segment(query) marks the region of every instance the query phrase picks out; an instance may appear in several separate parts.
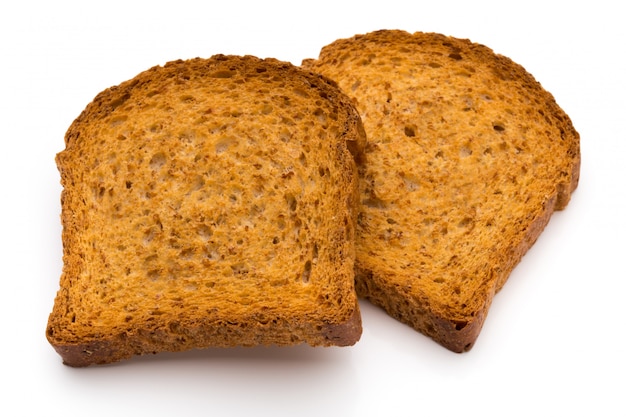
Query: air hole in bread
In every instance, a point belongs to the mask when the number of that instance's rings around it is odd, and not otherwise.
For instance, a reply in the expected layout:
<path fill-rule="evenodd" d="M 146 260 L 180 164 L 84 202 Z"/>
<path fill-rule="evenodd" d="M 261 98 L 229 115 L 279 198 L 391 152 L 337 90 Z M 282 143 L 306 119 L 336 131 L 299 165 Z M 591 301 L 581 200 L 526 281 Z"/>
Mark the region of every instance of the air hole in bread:
<path fill-rule="evenodd" d="M 106 190 L 104 186 L 97 186 L 93 188 L 95 200 L 101 200 L 104 195 Z"/>
<path fill-rule="evenodd" d="M 149 229 L 144 232 L 143 241 L 144 245 L 148 245 L 155 237 L 157 233 L 157 231 L 154 227 L 150 227 Z"/>
<path fill-rule="evenodd" d="M 245 264 L 241 262 L 242 263 L 236 263 L 230 266 L 231 269 L 234 274 L 239 275 L 247 274 L 249 271 Z"/>
<path fill-rule="evenodd" d="M 469 217 L 466 217 L 459 221 L 458 226 L 460 228 L 467 228 L 473 225 L 473 219 Z"/>
<path fill-rule="evenodd" d="M 416 133 L 416 127 L 413 125 L 406 125 L 404 128 L 404 134 L 408 137 L 415 137 Z"/>
<path fill-rule="evenodd" d="M 186 260 L 192 259 L 195 253 L 195 248 L 188 248 L 181 250 L 179 255 L 181 259 Z"/>
<path fill-rule="evenodd" d="M 371 208 L 384 209 L 386 208 L 386 204 L 384 201 L 373 195 L 371 197 L 362 201 L 362 204 L 366 206 Z"/>
<path fill-rule="evenodd" d="M 201 190 L 204 187 L 205 183 L 204 178 L 200 175 L 196 175 L 198 176 L 195 176 L 192 182 L 190 191 L 192 192 Z"/>
<path fill-rule="evenodd" d="M 195 102 L 197 100 L 191 95 L 184 95 L 180 97 L 180 101 L 184 103 L 190 104 Z"/>
<path fill-rule="evenodd" d="M 419 182 L 417 178 L 415 176 L 411 175 L 402 175 L 404 173 L 400 173 L 402 174 L 400 175 L 402 179 L 407 190 L 407 191 L 412 192 L 418 191 L 421 187 Z"/>
<path fill-rule="evenodd" d="M 154 154 L 149 162 L 149 165 L 152 170 L 158 170 L 162 167 L 164 166 L 167 161 L 167 157 L 166 156 L 163 152 L 159 152 L 155 154 Z"/>
<path fill-rule="evenodd" d="M 502 124 L 498 123 L 497 123 L 493 125 L 493 129 L 496 131 L 501 132 L 505 130 L 505 128 Z"/>
<path fill-rule="evenodd" d="M 336 303 L 335 303 L 337 306 L 341 305 L 343 301 L 343 297 L 340 295 L 338 295 L 336 301 Z"/>
<path fill-rule="evenodd" d="M 210 245 L 204 248 L 203 247 L 204 256 L 209 260 L 217 260 L 222 258 L 222 257 L 217 250 L 212 246 Z"/>
<path fill-rule="evenodd" d="M 461 55 L 458 53 L 452 53 L 448 55 L 450 58 L 458 61 L 463 59 Z"/>
<path fill-rule="evenodd" d="M 292 233 L 296 240 L 300 243 L 299 238 L 300 233 L 300 229 L 302 225 L 302 221 L 296 216 L 294 216 L 293 226 L 292 231 Z"/>
<path fill-rule="evenodd" d="M 285 195 L 285 199 L 288 205 L 290 211 L 295 211 L 297 208 L 297 201 L 294 195 L 290 193 L 289 193 Z"/>
<path fill-rule="evenodd" d="M 296 87 L 296 88 L 292 89 L 295 94 L 304 98 L 308 98 L 309 96 L 308 92 L 301 88 Z"/>
<path fill-rule="evenodd" d="M 468 323 L 466 322 L 458 322 L 455 324 L 455 328 L 458 332 L 459 331 L 466 327 Z"/>
<path fill-rule="evenodd" d="M 265 115 L 267 115 L 273 112 L 273 108 L 272 106 L 268 104 L 264 104 L 261 108 L 261 113 Z"/>
<path fill-rule="evenodd" d="M 304 283 L 309 283 L 311 274 L 312 264 L 310 260 L 305 263 L 303 273 L 302 271 L 301 280 Z"/>
<path fill-rule="evenodd" d="M 237 141 L 233 138 L 225 138 L 216 143 L 215 147 L 215 151 L 217 155 L 224 153 L 230 146 L 237 145 Z"/>
<path fill-rule="evenodd" d="M 122 124 L 127 121 L 128 117 L 127 115 L 122 115 L 114 117 L 110 120 L 110 125 L 111 127 L 115 127 Z"/>
<path fill-rule="evenodd" d="M 228 78 L 232 78 L 235 74 L 235 72 L 234 71 L 226 70 L 218 70 L 209 75 L 214 78 L 219 78 L 223 79 Z"/>
<path fill-rule="evenodd" d="M 115 100 L 111 101 L 110 105 L 114 111 L 117 107 L 119 107 L 120 106 L 130 98 L 130 94 L 128 93 L 125 94 Z"/>
<path fill-rule="evenodd" d="M 471 156 L 473 152 L 472 151 L 468 146 L 462 146 L 459 151 L 459 153 L 460 157 L 465 158 Z"/>
<path fill-rule="evenodd" d="M 151 98 L 157 95 L 161 94 L 161 91 L 157 90 L 153 90 L 146 93 L 146 97 Z"/>
<path fill-rule="evenodd" d="M 299 155 L 298 159 L 299 163 L 304 167 L 308 167 L 307 159 L 305 153 L 303 152 Z"/>
<path fill-rule="evenodd" d="M 288 143 L 290 140 L 292 136 L 291 132 L 286 128 L 283 128 L 280 133 L 279 136 L 280 140 L 285 143 Z"/>
<path fill-rule="evenodd" d="M 200 238 L 206 241 L 208 241 L 213 234 L 212 229 L 208 226 L 204 224 L 203 224 L 199 226 L 198 225 L 197 232 Z"/>
<path fill-rule="evenodd" d="M 255 198 L 261 198 L 264 194 L 264 188 L 263 184 L 258 184 L 254 186 L 252 190 L 252 193 Z"/>
<path fill-rule="evenodd" d="M 320 108 L 316 108 L 313 113 L 317 118 L 319 122 L 324 129 L 326 129 L 328 125 L 327 116 L 325 112 Z"/>

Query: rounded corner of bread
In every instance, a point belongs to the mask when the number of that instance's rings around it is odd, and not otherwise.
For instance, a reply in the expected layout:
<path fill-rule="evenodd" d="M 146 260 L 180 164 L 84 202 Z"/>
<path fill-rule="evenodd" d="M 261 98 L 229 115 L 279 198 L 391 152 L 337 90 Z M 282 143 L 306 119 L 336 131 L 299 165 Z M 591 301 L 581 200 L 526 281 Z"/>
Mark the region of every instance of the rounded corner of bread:
<path fill-rule="evenodd" d="M 362 319 L 358 301 L 348 319 L 340 323 L 328 324 L 324 327 L 323 332 L 324 338 L 329 345 L 343 347 L 355 345 L 360 339 L 362 334 Z"/>

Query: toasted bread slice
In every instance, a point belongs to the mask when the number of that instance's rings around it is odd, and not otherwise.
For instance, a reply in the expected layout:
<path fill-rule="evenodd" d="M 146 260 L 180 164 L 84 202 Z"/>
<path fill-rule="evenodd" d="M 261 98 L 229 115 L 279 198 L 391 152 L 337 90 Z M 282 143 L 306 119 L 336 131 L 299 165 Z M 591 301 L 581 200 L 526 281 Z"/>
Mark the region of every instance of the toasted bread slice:
<path fill-rule="evenodd" d="M 360 183 L 362 207 L 357 228 L 357 291 L 396 318 L 429 336 L 450 350 L 460 352 L 470 350 L 478 336 L 495 293 L 502 287 L 513 268 L 540 234 L 554 210 L 564 208 L 578 183 L 580 162 L 579 136 L 568 117 L 536 80 L 520 66 L 486 47 L 468 41 L 431 33 L 410 33 L 390 30 L 375 32 L 337 41 L 323 48 L 318 60 L 305 60 L 302 65 L 331 78 L 354 99 L 369 138 Z"/>
<path fill-rule="evenodd" d="M 358 198 L 358 175 L 352 153 L 360 153 L 366 141 L 360 119 L 348 97 L 331 81 L 290 64 L 272 59 L 218 55 L 208 59 L 182 60 L 151 68 L 129 81 L 101 92 L 69 128 L 65 140 L 66 147 L 56 158 L 61 175 L 64 266 L 58 291 L 47 329 L 47 338 L 67 365 L 76 366 L 109 363 L 140 354 L 213 347 L 308 344 L 313 346 L 352 345 L 361 337 L 361 323 L 354 283 L 355 233 Z"/>

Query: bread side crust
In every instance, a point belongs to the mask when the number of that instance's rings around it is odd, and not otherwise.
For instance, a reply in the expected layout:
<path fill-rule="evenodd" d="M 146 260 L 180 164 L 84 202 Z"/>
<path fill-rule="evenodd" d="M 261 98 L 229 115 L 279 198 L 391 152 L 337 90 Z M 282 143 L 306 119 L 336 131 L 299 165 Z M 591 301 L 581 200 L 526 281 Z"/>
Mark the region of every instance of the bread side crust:
<path fill-rule="evenodd" d="M 137 356 L 156 354 L 163 352 L 179 352 L 194 349 L 268 346 L 288 347 L 304 343 L 313 347 L 352 346 L 359 341 L 362 331 L 362 324 L 360 310 L 357 302 L 351 316 L 343 323 L 329 323 L 319 326 L 313 326 L 309 323 L 298 322 L 290 323 L 282 323 L 269 331 L 274 337 L 251 338 L 251 332 L 239 323 L 204 323 L 191 327 L 187 327 L 174 334 L 170 328 L 149 332 L 138 329 L 134 332 L 120 333 L 102 338 L 73 343 L 69 343 L 57 340 L 49 336 L 49 341 L 55 350 L 61 357 L 65 365 L 78 368 L 94 365 L 111 364 Z M 315 335 L 304 340 L 293 340 L 293 334 L 304 334 Z M 269 329 L 258 326 L 258 333 L 267 333 Z"/>

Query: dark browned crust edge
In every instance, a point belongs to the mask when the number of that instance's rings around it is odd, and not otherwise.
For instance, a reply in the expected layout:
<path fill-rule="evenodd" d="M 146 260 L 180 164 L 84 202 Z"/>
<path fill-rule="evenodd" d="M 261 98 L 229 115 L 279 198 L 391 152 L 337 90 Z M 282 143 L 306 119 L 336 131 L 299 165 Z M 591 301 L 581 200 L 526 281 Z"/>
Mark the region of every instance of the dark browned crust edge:
<path fill-rule="evenodd" d="M 123 353 L 119 349 L 119 344 L 108 340 L 102 341 L 95 341 L 82 344 L 70 345 L 58 345 L 51 341 L 52 346 L 61 357 L 64 365 L 72 367 L 86 367 L 92 365 L 113 363 L 133 356 L 132 352 Z"/>
<path fill-rule="evenodd" d="M 323 335 L 330 345 L 343 347 L 355 345 L 360 339 L 362 332 L 362 320 L 359 305 L 357 300 L 353 313 L 349 319 L 343 323 L 339 324 L 328 324 L 323 331 Z"/>
<path fill-rule="evenodd" d="M 72 367 L 84 367 L 95 365 L 111 364 L 135 356 L 165 352 L 171 352 L 218 347 L 222 348 L 240 346 L 260 346 L 264 343 L 251 343 L 247 345 L 231 342 L 227 339 L 214 337 L 220 326 L 206 327 L 201 326 L 188 332 L 197 335 L 191 344 L 178 344 L 171 338 L 178 336 L 162 332 L 156 332 L 148 338 L 145 333 L 139 332 L 132 335 L 124 333 L 113 335 L 105 339 L 94 340 L 69 344 L 60 343 L 54 339 L 52 331 L 48 330 L 47 337 L 49 342 L 61 357 L 65 365 Z M 354 345 L 359 341 L 362 333 L 362 321 L 359 306 L 357 301 L 350 317 L 342 323 L 327 323 L 318 327 L 318 334 L 311 334 L 307 336 L 300 335 L 299 342 L 294 342 L 286 338 L 282 340 L 275 340 L 273 344 L 277 346 L 293 346 L 303 342 L 313 346 L 335 346 L 342 347 Z M 233 329 L 237 329 L 237 324 L 230 324 Z M 315 327 L 313 323 L 308 327 Z"/>

